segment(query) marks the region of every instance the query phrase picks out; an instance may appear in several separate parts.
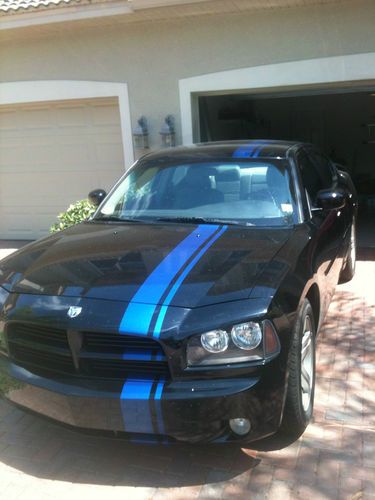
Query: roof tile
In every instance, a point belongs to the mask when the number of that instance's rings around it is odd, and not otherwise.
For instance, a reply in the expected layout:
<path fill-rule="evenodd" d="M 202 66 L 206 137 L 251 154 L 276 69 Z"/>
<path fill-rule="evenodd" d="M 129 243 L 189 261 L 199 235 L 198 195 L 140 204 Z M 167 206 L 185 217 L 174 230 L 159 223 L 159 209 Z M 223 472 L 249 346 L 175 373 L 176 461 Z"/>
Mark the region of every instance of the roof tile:
<path fill-rule="evenodd" d="M 81 0 L 0 0 L 0 11 L 5 12 L 17 11 L 21 9 L 27 10 L 28 9 L 35 9 L 39 7 L 43 7 L 56 6 L 60 4 L 67 4 L 75 2 L 79 2 Z"/>

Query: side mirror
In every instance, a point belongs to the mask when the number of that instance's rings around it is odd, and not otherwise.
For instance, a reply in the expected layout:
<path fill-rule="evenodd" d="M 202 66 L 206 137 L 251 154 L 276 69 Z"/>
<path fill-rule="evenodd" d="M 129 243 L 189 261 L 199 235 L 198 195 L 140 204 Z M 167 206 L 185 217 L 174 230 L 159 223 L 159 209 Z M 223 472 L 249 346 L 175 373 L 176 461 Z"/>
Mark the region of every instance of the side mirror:
<path fill-rule="evenodd" d="M 326 210 L 342 209 L 345 206 L 346 198 L 344 193 L 340 190 L 320 190 L 317 195 L 316 204 L 319 209 Z"/>
<path fill-rule="evenodd" d="M 105 191 L 102 189 L 98 189 L 91 191 L 88 196 L 89 201 L 96 207 L 98 207 L 107 195 L 106 191 Z"/>

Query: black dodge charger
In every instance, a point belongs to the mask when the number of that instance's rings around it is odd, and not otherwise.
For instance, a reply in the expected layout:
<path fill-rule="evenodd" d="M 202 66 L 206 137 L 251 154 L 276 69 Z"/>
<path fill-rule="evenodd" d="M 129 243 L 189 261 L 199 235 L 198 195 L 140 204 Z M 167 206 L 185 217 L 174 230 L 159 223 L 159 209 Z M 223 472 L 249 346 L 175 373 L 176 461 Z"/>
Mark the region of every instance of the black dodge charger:
<path fill-rule="evenodd" d="M 338 282 L 352 279 L 355 268 L 355 229 L 357 198 L 350 178 L 312 145 L 290 142 L 260 141 L 209 143 L 148 154 L 134 164 L 107 196 L 101 189 L 89 194 L 98 207 L 92 219 L 33 243 L 0 262 L 0 386 L 6 398 L 20 406 L 76 427 L 113 431 L 135 440 L 186 441 L 190 442 L 227 441 L 249 442 L 277 432 L 301 435 L 312 416 L 315 378 L 315 340 Z"/>

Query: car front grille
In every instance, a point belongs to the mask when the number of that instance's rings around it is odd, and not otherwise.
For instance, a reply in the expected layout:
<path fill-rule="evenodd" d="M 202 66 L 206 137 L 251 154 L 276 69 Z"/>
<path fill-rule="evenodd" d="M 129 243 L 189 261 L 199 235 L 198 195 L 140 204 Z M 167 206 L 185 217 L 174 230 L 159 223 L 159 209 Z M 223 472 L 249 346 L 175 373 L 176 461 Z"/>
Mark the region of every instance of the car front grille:
<path fill-rule="evenodd" d="M 21 323 L 13 323 L 8 326 L 8 336 L 10 342 L 19 344 L 23 342 L 45 345 L 52 348 L 63 348 L 68 349 L 67 337 L 64 330 L 42 325 L 37 325 Z"/>
<path fill-rule="evenodd" d="M 67 353 L 57 353 L 45 351 L 25 345 L 19 345 L 14 343 L 10 343 L 10 352 L 11 356 L 16 363 L 26 368 L 29 367 L 39 367 L 45 371 L 49 371 L 58 373 L 75 374 L 75 369 L 71 355 Z"/>
<path fill-rule="evenodd" d="M 99 332 L 69 331 L 46 326 L 27 323 L 11 322 L 6 325 L 6 335 L 11 359 L 17 364 L 35 373 L 62 374 L 73 376 L 102 379 L 124 379 L 131 376 L 160 377 L 169 379 L 169 367 L 163 351 L 159 343 L 151 338 Z"/>

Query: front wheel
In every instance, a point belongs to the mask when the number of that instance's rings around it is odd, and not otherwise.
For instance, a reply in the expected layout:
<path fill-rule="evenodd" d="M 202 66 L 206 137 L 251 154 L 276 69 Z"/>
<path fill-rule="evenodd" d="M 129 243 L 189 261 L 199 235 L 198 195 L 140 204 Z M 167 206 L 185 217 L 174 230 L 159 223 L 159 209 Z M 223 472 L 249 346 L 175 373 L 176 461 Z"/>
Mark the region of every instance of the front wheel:
<path fill-rule="evenodd" d="M 316 334 L 314 317 L 312 308 L 309 301 L 305 299 L 300 308 L 294 330 L 288 361 L 288 370 L 289 372 L 287 393 L 281 427 L 281 431 L 297 438 L 304 432 L 312 416 L 313 410 L 315 382 L 315 340 Z"/>

